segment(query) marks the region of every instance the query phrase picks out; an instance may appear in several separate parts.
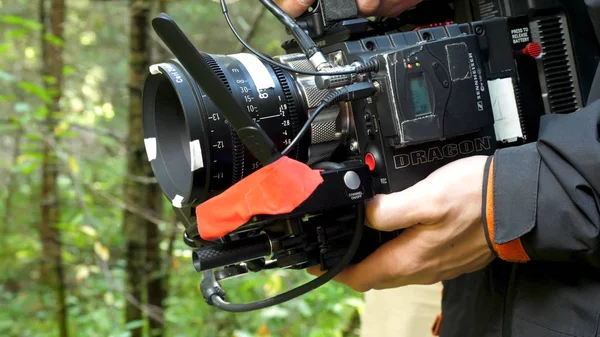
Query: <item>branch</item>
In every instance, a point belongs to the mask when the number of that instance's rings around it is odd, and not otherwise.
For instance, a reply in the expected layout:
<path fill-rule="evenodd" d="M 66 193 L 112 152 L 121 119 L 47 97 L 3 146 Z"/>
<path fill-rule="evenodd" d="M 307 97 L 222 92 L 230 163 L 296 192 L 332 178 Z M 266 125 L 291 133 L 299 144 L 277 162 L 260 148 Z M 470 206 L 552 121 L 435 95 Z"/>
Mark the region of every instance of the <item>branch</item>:
<path fill-rule="evenodd" d="M 124 135 L 108 129 L 104 129 L 96 127 L 74 123 L 69 123 L 69 126 L 75 129 L 77 129 L 91 132 L 100 135 L 107 136 L 115 140 L 120 144 L 124 144 L 125 139 Z"/>
<path fill-rule="evenodd" d="M 264 14 L 266 10 L 266 6 L 260 6 L 260 8 L 259 12 L 254 19 L 251 25 L 249 30 L 244 38 L 244 39 L 248 44 L 253 39 L 254 35 L 255 35 L 261 21 L 261 19 Z M 242 45 L 240 49 L 240 52 L 244 52 L 246 48 Z"/>

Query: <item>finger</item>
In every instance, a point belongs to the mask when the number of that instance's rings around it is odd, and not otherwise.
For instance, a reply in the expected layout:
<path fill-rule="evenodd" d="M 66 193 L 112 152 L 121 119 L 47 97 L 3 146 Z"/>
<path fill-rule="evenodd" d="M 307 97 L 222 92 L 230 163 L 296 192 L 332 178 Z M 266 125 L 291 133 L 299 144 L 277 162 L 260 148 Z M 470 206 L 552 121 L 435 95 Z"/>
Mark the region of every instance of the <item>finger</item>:
<path fill-rule="evenodd" d="M 386 195 L 378 195 L 367 203 L 366 211 L 367 223 L 368 226 L 381 231 L 391 231 L 410 227 L 417 224 L 426 224 L 436 222 L 441 218 L 445 211 L 446 207 L 440 200 L 437 190 L 433 190 L 434 187 L 424 181 L 402 191 Z"/>
<path fill-rule="evenodd" d="M 325 271 L 322 271 L 319 265 L 311 267 L 307 268 L 306 267 L 306 271 L 310 274 L 314 276 L 319 276 L 325 273 Z"/>
<path fill-rule="evenodd" d="M 406 10 L 418 4 L 421 0 L 381 0 L 376 2 L 380 3 L 376 9 L 371 15 L 391 17 L 397 16 Z M 359 0 L 359 2 L 369 2 L 369 0 Z"/>
<path fill-rule="evenodd" d="M 366 16 L 376 15 L 378 9 L 380 5 L 381 0 L 358 0 L 356 1 L 358 9 L 360 13 Z"/>
<path fill-rule="evenodd" d="M 292 18 L 296 18 L 305 12 L 312 4 L 315 0 L 275 0 L 275 3 Z"/>
<path fill-rule="evenodd" d="M 359 292 L 365 292 L 372 289 L 378 289 L 383 285 L 388 284 L 392 282 L 398 286 L 407 285 L 417 267 L 410 261 L 416 261 L 410 258 L 408 242 L 402 235 L 395 239 L 384 244 L 358 264 L 348 266 L 341 273 L 336 276 L 335 281 L 342 283 Z"/>

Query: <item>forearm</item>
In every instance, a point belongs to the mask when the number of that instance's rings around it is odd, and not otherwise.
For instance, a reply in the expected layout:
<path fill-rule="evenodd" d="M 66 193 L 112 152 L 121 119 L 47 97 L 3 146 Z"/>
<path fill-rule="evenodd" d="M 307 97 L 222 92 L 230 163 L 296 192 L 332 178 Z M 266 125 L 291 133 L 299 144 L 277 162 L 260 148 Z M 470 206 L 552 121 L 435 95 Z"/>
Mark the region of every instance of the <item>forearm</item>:
<path fill-rule="evenodd" d="M 541 123 L 539 139 L 536 143 L 497 151 L 486 169 L 488 175 L 484 181 L 484 225 L 489 244 L 500 258 L 514 262 L 524 262 L 530 260 L 543 260 L 562 261 L 583 260 L 600 266 L 600 100 L 573 114 L 544 116 Z"/>

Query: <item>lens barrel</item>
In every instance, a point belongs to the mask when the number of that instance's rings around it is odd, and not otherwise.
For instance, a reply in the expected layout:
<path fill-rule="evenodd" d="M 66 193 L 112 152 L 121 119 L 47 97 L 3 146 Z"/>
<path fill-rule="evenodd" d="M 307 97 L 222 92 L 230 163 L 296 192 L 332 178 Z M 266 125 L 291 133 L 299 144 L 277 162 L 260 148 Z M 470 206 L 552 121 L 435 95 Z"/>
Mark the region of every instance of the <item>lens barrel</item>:
<path fill-rule="evenodd" d="M 143 92 L 143 121 L 146 152 L 154 173 L 162 189 L 175 207 L 194 206 L 221 192 L 261 167 L 261 163 L 248 151 L 222 113 L 176 59 L 150 66 L 150 73 L 146 79 Z M 280 69 L 263 62 L 251 54 L 213 55 L 201 53 L 205 61 L 231 93 L 230 99 L 235 99 L 258 125 L 263 129 L 281 151 L 291 142 L 307 119 L 307 107 L 298 92 L 291 76 Z M 307 161 L 311 137 L 304 137 L 300 145 L 288 156 L 303 162 Z"/>

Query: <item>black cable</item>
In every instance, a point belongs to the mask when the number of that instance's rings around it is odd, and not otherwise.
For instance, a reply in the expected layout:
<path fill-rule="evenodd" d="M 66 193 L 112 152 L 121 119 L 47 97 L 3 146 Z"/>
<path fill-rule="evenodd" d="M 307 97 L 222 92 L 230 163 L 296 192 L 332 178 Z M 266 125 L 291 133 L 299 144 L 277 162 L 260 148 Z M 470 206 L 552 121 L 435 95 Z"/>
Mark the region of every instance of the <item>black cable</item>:
<path fill-rule="evenodd" d="M 336 103 L 344 101 L 352 101 L 369 97 L 375 94 L 377 90 L 372 82 L 360 82 L 329 92 L 322 100 L 322 102 L 313 113 L 311 117 L 306 122 L 290 144 L 282 151 L 282 155 L 285 156 L 298 144 L 304 135 L 310 128 L 313 121 L 324 109 Z"/>
<path fill-rule="evenodd" d="M 235 36 L 242 45 L 252 53 L 254 54 L 263 61 L 270 64 L 292 73 L 317 76 L 330 75 L 343 75 L 364 73 L 378 70 L 378 64 L 373 61 L 358 67 L 352 70 L 348 70 L 331 72 L 326 71 L 324 72 L 318 72 L 304 71 L 292 68 L 275 61 L 249 46 L 239 34 L 235 28 L 229 16 L 227 6 L 225 0 L 221 0 L 222 11 L 229 27 Z"/>
<path fill-rule="evenodd" d="M 297 43 L 303 51 L 306 56 L 310 59 L 314 54 L 321 51 L 316 44 L 304 30 L 289 16 L 279 7 L 271 0 L 258 0 L 289 30 L 296 39 Z"/>
<path fill-rule="evenodd" d="M 221 310 L 232 312 L 245 312 L 262 309 L 283 303 L 305 294 L 323 285 L 331 280 L 335 277 L 349 264 L 359 248 L 364 228 L 364 205 L 361 203 L 357 205 L 357 218 L 355 232 L 351 242 L 347 251 L 338 264 L 320 276 L 296 288 L 273 297 L 258 301 L 244 304 L 234 304 L 226 302 L 223 298 L 225 292 L 221 291 L 212 291 L 209 302 Z M 213 284 L 216 284 L 213 273 L 205 273 L 205 277 L 209 275 L 212 277 Z"/>
<path fill-rule="evenodd" d="M 306 122 L 298 133 L 293 140 L 282 152 L 282 156 L 287 156 L 300 141 L 304 136 L 306 132 L 310 129 L 312 123 L 317 116 L 326 108 L 331 104 L 328 102 L 324 102 L 320 105 L 319 105 L 310 118 Z"/>

